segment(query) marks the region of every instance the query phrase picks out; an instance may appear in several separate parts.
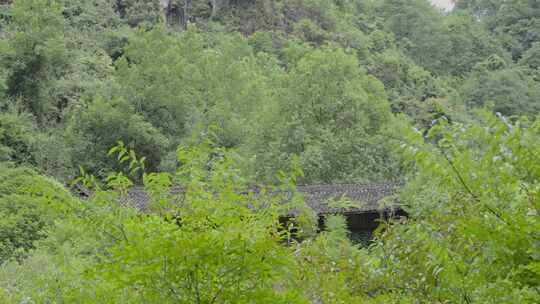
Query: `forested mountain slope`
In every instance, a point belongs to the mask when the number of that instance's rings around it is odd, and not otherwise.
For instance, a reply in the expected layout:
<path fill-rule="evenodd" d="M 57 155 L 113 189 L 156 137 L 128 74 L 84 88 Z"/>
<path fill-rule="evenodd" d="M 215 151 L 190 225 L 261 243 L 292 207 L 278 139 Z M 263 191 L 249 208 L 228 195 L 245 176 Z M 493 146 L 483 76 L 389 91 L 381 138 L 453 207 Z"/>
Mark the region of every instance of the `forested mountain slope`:
<path fill-rule="evenodd" d="M 119 140 L 134 147 L 145 158 L 149 170 L 174 170 L 176 147 L 209 138 L 218 146 L 237 149 L 245 160 L 245 171 L 254 181 L 272 182 L 276 172 L 285 168 L 293 155 L 298 155 L 306 173 L 304 183 L 361 182 L 396 179 L 401 176 L 399 160 L 391 154 L 387 133 L 390 113 L 404 113 L 417 128 L 428 128 L 434 118 L 444 115 L 450 120 L 467 121 L 471 108 L 486 106 L 507 116 L 522 115 L 533 117 L 538 111 L 540 96 L 538 54 L 538 5 L 533 1 L 514 1 L 502 7 L 495 2 L 459 1 L 455 11 L 444 14 L 424 0 L 404 1 L 303 0 L 157 1 L 126 0 L 58 1 L 21 0 L 3 3 L 1 13 L 1 95 L 0 139 L 2 160 L 35 166 L 46 173 L 65 179 L 76 174 L 79 164 L 101 177 L 115 165 L 105 154 Z"/>
<path fill-rule="evenodd" d="M 0 303 L 522 303 L 540 303 L 540 3 L 536 0 L 457 0 L 452 11 L 439 10 L 423 0 L 0 0 Z M 409 218 L 383 219 L 368 248 L 350 243 L 344 219 L 337 214 L 318 218 L 295 189 L 297 185 L 384 182 L 403 184 L 398 194 L 382 201 L 380 208 L 405 210 Z M 121 205 L 122 199 L 133 185 L 144 186 L 150 204 L 146 214 Z M 92 193 L 86 201 L 75 197 L 63 186 L 76 184 Z M 291 197 L 249 191 L 259 184 Z M 336 209 L 355 203 L 344 199 L 326 202 Z M 282 217 L 293 210 L 296 216 L 284 225 Z M 181 199 L 169 190 L 183 188 Z M 318 231 L 320 219 L 324 221 L 324 231 Z"/>

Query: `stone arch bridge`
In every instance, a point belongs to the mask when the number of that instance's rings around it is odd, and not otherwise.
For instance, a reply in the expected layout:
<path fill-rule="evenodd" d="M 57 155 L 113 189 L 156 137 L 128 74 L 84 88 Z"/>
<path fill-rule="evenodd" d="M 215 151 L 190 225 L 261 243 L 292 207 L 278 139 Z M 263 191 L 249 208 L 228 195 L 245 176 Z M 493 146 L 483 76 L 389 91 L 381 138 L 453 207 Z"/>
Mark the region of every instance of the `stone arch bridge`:
<path fill-rule="evenodd" d="M 319 215 L 319 225 L 320 229 L 324 228 L 324 217 L 331 214 L 341 214 L 346 218 L 348 227 L 352 238 L 360 242 L 365 243 L 370 237 L 372 233 L 378 226 L 381 220 L 385 220 L 391 218 L 406 216 L 405 212 L 397 203 L 396 195 L 400 185 L 396 183 L 380 183 L 378 184 L 353 184 L 319 185 L 298 186 L 297 191 L 303 196 L 305 203 Z M 129 191 L 127 196 L 123 201 L 124 204 L 134 207 L 142 211 L 147 210 L 149 203 L 149 198 L 144 189 L 139 187 L 135 187 Z M 328 202 L 339 200 L 344 199 L 352 203 L 344 207 L 336 206 Z M 283 215 L 283 220 L 290 219 L 294 214 Z"/>

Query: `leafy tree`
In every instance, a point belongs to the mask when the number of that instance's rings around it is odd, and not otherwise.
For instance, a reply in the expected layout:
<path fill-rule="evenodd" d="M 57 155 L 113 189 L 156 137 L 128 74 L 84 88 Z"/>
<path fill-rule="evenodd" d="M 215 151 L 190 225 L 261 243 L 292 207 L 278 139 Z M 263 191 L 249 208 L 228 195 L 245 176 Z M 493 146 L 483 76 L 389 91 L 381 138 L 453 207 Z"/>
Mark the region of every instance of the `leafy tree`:
<path fill-rule="evenodd" d="M 179 136 L 186 134 L 185 125 L 189 113 L 190 99 L 189 92 L 192 87 L 182 82 L 182 75 L 191 75 L 189 61 L 181 55 L 199 56 L 202 42 L 197 36 L 191 35 L 182 43 L 178 40 L 158 30 L 153 31 L 136 36 L 131 39 L 125 49 L 124 55 L 116 63 L 118 80 L 121 85 L 122 95 L 133 105 L 134 109 L 164 133 Z M 152 56 L 156 53 L 162 54 L 159 56 Z"/>
<path fill-rule="evenodd" d="M 491 104 L 495 107 L 492 109 L 505 115 L 526 115 L 535 116 L 539 109 L 539 102 L 540 90 L 536 81 L 522 69 L 515 67 L 504 67 L 504 62 L 495 60 L 492 57 L 479 65 L 477 70 L 469 76 L 461 89 L 462 97 L 466 104 L 473 107 L 480 107 Z"/>
<path fill-rule="evenodd" d="M 129 209 L 121 207 L 114 192 L 98 195 L 90 201 L 83 202 L 71 196 L 63 186 L 49 178 L 38 175 L 32 170 L 24 168 L 12 168 L 2 167 L 0 171 L 0 202 L 3 219 L 0 223 L 3 232 L 2 241 L 3 249 L 11 249 L 3 252 L 12 254 L 1 258 L 8 258 L 0 267 L 0 278 L 1 284 L 0 299 L 6 303 L 16 303 L 30 299 L 37 301 L 52 302 L 61 299 L 67 301 L 85 301 L 83 297 L 73 298 L 74 290 L 85 290 L 83 275 L 84 270 L 94 264 L 99 255 L 122 235 L 114 223 L 128 214 L 134 215 Z"/>
<path fill-rule="evenodd" d="M 377 10 L 379 15 L 384 19 L 384 23 L 386 28 L 395 35 L 396 42 L 417 64 L 426 69 L 433 72 L 440 72 L 444 71 L 444 65 L 443 61 L 449 53 L 450 43 L 445 25 L 440 20 L 442 17 L 441 13 L 434 8 L 427 0 L 415 0 L 411 1 L 397 0 L 385 0 L 380 3 Z"/>
<path fill-rule="evenodd" d="M 525 52 L 519 62 L 522 65 L 524 65 L 532 69 L 539 70 L 540 68 L 540 42 L 535 42 L 530 49 Z"/>
<path fill-rule="evenodd" d="M 340 49 L 326 49 L 309 52 L 301 59 L 285 80 L 287 84 L 282 103 L 269 118 L 267 130 L 276 130 L 275 135 L 261 133 L 259 144 L 264 152 L 257 156 L 258 166 L 263 165 L 267 174 L 276 170 L 271 168 L 296 154 L 300 156 L 300 162 L 305 165 L 306 182 L 330 182 L 342 180 L 351 180 L 377 176 L 391 175 L 392 169 L 388 168 L 378 172 L 372 166 L 375 160 L 369 158 L 369 152 L 379 148 L 384 151 L 382 147 L 377 148 L 376 137 L 382 129 L 389 114 L 384 92 L 380 83 L 360 70 L 356 58 Z M 267 147 L 269 139 L 271 149 L 261 147 Z"/>
<path fill-rule="evenodd" d="M 316 45 L 322 45 L 329 35 L 325 31 L 312 21 L 308 19 L 302 19 L 294 25 L 294 32 L 295 36 L 300 37 L 304 41 L 310 42 Z"/>
<path fill-rule="evenodd" d="M 122 227 L 121 237 L 107 252 L 103 259 L 88 268 L 89 279 L 97 284 L 75 291 L 75 298 L 91 302 L 95 301 L 108 302 L 148 300 L 170 302 L 220 302 L 227 303 L 240 301 L 262 303 L 306 303 L 301 291 L 290 287 L 290 282 L 296 277 L 292 252 L 280 243 L 286 234 L 279 230 L 279 211 L 285 208 L 279 196 L 254 195 L 244 192 L 246 185 L 238 174 L 233 155 L 223 150 L 213 150 L 204 145 L 193 149 L 178 149 L 178 160 L 182 165 L 176 173 L 176 183 L 184 189 L 182 196 L 184 203 L 176 206 L 174 196 L 168 194 L 173 181 L 169 174 L 145 174 L 143 179 L 153 204 L 161 204 L 160 213 L 151 213 L 141 221 L 135 216 L 121 218 L 114 226 Z M 119 273 L 118 268 L 125 269 Z"/>
<path fill-rule="evenodd" d="M 69 119 L 66 132 L 68 143 L 72 147 L 73 159 L 77 161 L 90 172 L 97 173 L 99 177 L 105 177 L 104 172 L 99 169 L 108 170 L 115 168 L 116 161 L 104 157 L 109 149 L 120 140 L 136 149 L 142 155 L 146 157 L 147 168 L 154 171 L 159 165 L 162 151 L 166 150 L 168 146 L 168 139 L 136 112 L 129 103 L 119 99 L 107 101 L 101 98 L 96 98 L 86 107 L 81 107 L 73 110 Z"/>
<path fill-rule="evenodd" d="M 456 8 L 468 10 L 480 18 L 485 25 L 503 44 L 511 53 L 515 60 L 519 59 L 532 45 L 533 43 L 538 41 L 540 33 L 540 7 L 536 1 L 530 0 L 494 1 L 492 0 L 461 0 L 456 3 Z"/>
<path fill-rule="evenodd" d="M 394 293 L 396 298 L 422 299 L 426 301 L 533 303 L 537 301 L 539 296 L 535 290 L 539 284 L 538 259 L 537 250 L 539 243 L 538 235 L 531 232 L 538 228 L 538 198 L 536 194 L 538 181 L 538 119 L 531 126 L 521 121 L 512 125 L 506 118 L 489 114 L 479 114 L 480 119 L 472 124 L 458 124 L 448 125 L 441 119 L 426 137 L 403 125 L 399 125 L 406 131 L 407 144 L 403 145 L 405 155 L 417 169 L 413 179 L 404 192 L 402 198 L 411 217 L 406 223 L 390 226 L 374 254 L 381 254 L 381 262 L 388 271 L 386 275 L 391 285 L 388 290 Z"/>
<path fill-rule="evenodd" d="M 159 1 L 128 0 L 116 0 L 116 9 L 121 18 L 131 26 L 141 25 L 145 26 L 153 24 L 157 24 L 161 19 L 161 14 L 159 5 Z"/>
<path fill-rule="evenodd" d="M 271 101 L 271 93 L 266 83 L 266 75 L 245 39 L 235 35 L 206 35 L 191 27 L 179 36 L 170 36 L 159 30 L 137 36 L 132 39 L 123 58 L 118 63 L 118 73 L 119 81 L 122 86 L 122 94 L 132 103 L 137 112 L 177 143 L 181 142 L 193 134 L 205 133 L 209 126 L 219 126 L 214 130 L 216 137 L 216 144 L 228 147 L 236 147 L 242 144 L 256 122 L 253 113 L 259 110 L 260 106 Z M 152 56 L 155 52 L 162 53 L 159 57 Z"/>
<path fill-rule="evenodd" d="M 119 26 L 120 18 L 115 10 L 116 6 L 114 1 L 97 0 L 83 1 L 78 0 L 70 1 L 62 0 L 62 14 L 68 24 L 72 29 L 76 30 L 79 35 L 83 34 L 97 34 L 112 30 Z M 96 37 L 92 37 L 96 40 Z"/>
<path fill-rule="evenodd" d="M 7 95 L 14 99 L 20 99 L 24 106 L 39 119 L 43 120 L 47 117 L 54 117 L 57 107 L 61 105 L 62 101 L 53 99 L 50 87 L 63 75 L 70 58 L 63 35 L 64 29 L 64 20 L 61 15 L 61 8 L 58 4 L 40 0 L 24 0 L 15 2 L 11 6 L 11 16 L 10 21 L 6 28 L 2 42 L 6 51 L 1 56 L 2 67 L 8 71 L 7 80 Z"/>
<path fill-rule="evenodd" d="M 0 55 L 0 62 L 7 73 L 6 80 L 7 94 L 10 99 L 23 105 L 24 109 L 32 113 L 37 119 L 40 124 L 49 125 L 63 121 L 65 110 L 78 101 L 81 96 L 102 90 L 103 81 L 108 77 L 110 70 L 110 61 L 104 52 L 91 48 L 81 50 L 76 46 L 90 46 L 96 44 L 91 41 L 84 40 L 79 34 L 71 32 L 64 14 L 84 32 L 82 21 L 76 21 L 77 17 L 73 11 L 75 7 L 65 8 L 58 2 L 39 0 L 24 0 L 15 2 L 10 7 L 11 17 L 3 35 L 1 48 L 7 50 Z"/>
<path fill-rule="evenodd" d="M 414 98 L 422 101 L 432 97 L 444 96 L 444 90 L 440 85 L 435 77 L 429 72 L 420 67 L 398 51 L 394 50 L 386 50 L 385 52 L 373 54 L 367 63 L 367 71 L 383 83 L 389 98 L 392 102 L 400 98 L 405 97 Z"/>
<path fill-rule="evenodd" d="M 53 226 L 55 221 L 70 212 L 75 205 L 74 200 L 58 183 L 50 179 L 40 176 L 32 170 L 23 168 L 11 168 L 0 164 L 0 212 L 2 219 L 0 223 L 0 264 L 12 258 L 21 261 L 35 245 L 36 241 L 47 236 L 47 229 Z"/>
<path fill-rule="evenodd" d="M 33 143 L 34 135 L 32 134 L 33 124 L 30 117 L 24 114 L 19 115 L 10 111 L 4 113 L 0 113 L 0 161 L 14 162 L 20 164 L 29 164 L 33 162 L 32 151 L 33 153 Z"/>
<path fill-rule="evenodd" d="M 503 49 L 499 46 L 499 42 L 475 20 L 473 16 L 462 13 L 458 11 L 445 19 L 445 25 L 448 29 L 447 34 L 451 44 L 443 64 L 444 68 L 448 74 L 455 76 L 463 76 L 470 72 L 476 64 L 484 60 L 491 55 L 498 55 L 502 57 L 508 57 Z"/>
<path fill-rule="evenodd" d="M 349 239 L 345 219 L 338 215 L 330 215 L 325 218 L 325 231 L 321 232 L 316 239 L 303 242 L 299 247 L 299 255 L 296 261 L 303 274 L 302 280 L 296 282 L 299 289 L 304 290 L 311 303 L 315 302 L 324 303 L 383 303 L 391 299 L 375 296 L 378 285 L 371 271 L 374 270 L 373 259 L 369 257 L 366 251 L 359 250 L 357 246 L 353 245 Z"/>

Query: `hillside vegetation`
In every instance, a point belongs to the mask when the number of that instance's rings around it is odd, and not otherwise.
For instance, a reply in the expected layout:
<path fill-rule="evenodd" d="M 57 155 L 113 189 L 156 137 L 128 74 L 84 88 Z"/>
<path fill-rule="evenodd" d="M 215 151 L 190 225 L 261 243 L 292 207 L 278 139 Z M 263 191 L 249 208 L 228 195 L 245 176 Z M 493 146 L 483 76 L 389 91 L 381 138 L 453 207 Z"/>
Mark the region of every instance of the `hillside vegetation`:
<path fill-rule="evenodd" d="M 457 0 L 453 12 L 444 13 L 425 0 L 6 0 L 0 1 L 0 303 L 536 303 L 540 302 L 540 2 L 533 0 Z M 404 184 L 399 194 L 385 202 L 406 211 L 410 217 L 382 222 L 369 248 L 350 243 L 344 219 L 338 215 L 326 216 L 326 230 L 317 234 L 317 218 L 297 193 L 291 198 L 249 192 L 258 184 L 291 191 L 298 184 L 373 183 L 388 181 Z M 150 210 L 144 214 L 123 205 L 123 197 L 132 185 L 144 186 L 150 198 Z M 74 186 L 93 192 L 88 200 L 75 197 L 66 188 Z M 279 218 L 293 210 L 299 215 L 285 228 Z M 179 187 L 186 191 L 181 199 L 168 190 Z"/>

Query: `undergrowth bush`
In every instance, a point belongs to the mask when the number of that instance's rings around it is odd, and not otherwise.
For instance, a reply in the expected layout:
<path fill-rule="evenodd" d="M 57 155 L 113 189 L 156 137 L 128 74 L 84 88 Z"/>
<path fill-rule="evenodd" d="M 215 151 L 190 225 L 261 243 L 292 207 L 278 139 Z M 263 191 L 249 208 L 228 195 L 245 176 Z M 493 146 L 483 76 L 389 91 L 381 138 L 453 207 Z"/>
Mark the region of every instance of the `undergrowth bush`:
<path fill-rule="evenodd" d="M 77 203 L 75 199 L 58 183 L 51 179 L 41 176 L 31 169 L 23 168 L 10 168 L 4 165 L 0 165 L 0 263 L 12 258 L 20 261 L 34 246 L 35 241 L 45 238 L 47 234 L 46 229 L 54 225 L 54 221 L 67 216 L 71 216 Z"/>

